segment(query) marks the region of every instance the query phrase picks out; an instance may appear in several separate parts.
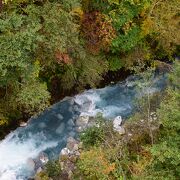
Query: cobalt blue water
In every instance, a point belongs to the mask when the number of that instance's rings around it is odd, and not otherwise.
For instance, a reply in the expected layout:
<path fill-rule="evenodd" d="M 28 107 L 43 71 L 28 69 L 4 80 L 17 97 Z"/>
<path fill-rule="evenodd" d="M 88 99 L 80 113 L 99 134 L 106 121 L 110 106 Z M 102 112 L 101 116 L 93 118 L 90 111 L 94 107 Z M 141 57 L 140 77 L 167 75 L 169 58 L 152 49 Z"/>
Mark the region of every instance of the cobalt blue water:
<path fill-rule="evenodd" d="M 43 152 L 50 159 L 57 158 L 62 148 L 66 146 L 67 137 L 75 137 L 79 134 L 76 130 L 75 122 L 79 116 L 95 116 L 98 112 L 102 113 L 103 117 L 107 119 L 112 119 L 119 115 L 125 118 L 132 114 L 135 109 L 134 104 L 134 100 L 141 97 L 144 93 L 152 93 L 163 90 L 166 87 L 167 77 L 166 75 L 159 75 L 155 77 L 153 75 L 151 81 L 151 86 L 145 86 L 142 78 L 132 76 L 120 83 L 100 89 L 92 89 L 84 92 L 76 96 L 67 98 L 52 106 L 37 117 L 30 119 L 26 127 L 20 127 L 8 135 L 5 139 L 0 142 L 0 180 L 26 180 L 35 173 L 34 168 L 32 168 L 32 159 L 35 160 Z M 137 81 L 142 83 L 143 89 L 137 91 Z"/>

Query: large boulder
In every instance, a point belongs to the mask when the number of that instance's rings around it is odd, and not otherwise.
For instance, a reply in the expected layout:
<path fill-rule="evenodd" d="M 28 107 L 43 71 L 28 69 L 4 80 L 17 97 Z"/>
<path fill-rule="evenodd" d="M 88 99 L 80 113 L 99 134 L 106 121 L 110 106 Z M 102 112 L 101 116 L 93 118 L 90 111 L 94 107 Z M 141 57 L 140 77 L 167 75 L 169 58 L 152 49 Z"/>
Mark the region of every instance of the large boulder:
<path fill-rule="evenodd" d="M 121 126 L 122 124 L 122 117 L 121 116 L 117 116 L 113 121 L 113 130 L 118 132 L 120 134 L 125 134 L 125 129 Z"/>
<path fill-rule="evenodd" d="M 113 121 L 113 127 L 115 130 L 119 128 L 121 126 L 122 122 L 122 117 L 121 116 L 117 116 Z"/>

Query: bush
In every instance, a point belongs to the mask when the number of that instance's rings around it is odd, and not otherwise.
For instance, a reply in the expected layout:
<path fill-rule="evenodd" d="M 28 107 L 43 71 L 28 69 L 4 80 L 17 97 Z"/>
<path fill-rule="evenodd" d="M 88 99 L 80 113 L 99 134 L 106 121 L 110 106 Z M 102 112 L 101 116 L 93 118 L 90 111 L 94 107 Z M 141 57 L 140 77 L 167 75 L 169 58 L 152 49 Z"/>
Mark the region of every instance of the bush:
<path fill-rule="evenodd" d="M 103 149 L 99 148 L 92 148 L 92 149 L 88 151 L 82 152 L 80 156 L 80 160 L 78 162 L 78 170 L 80 171 L 79 173 L 83 175 L 85 178 L 86 179 L 92 180 L 93 179 L 102 180 L 109 179 L 108 176 L 110 173 L 114 171 L 115 167 L 115 163 L 111 163 L 106 156 Z"/>
<path fill-rule="evenodd" d="M 104 133 L 102 128 L 94 127 L 90 127 L 92 128 L 88 128 L 85 132 L 81 133 L 80 138 L 86 148 L 87 147 L 94 146 L 99 144 L 104 140 L 102 140 L 104 136 Z"/>
<path fill-rule="evenodd" d="M 80 138 L 83 143 L 85 147 L 96 146 L 97 146 L 103 142 L 105 136 L 105 132 L 104 128 L 105 124 L 103 119 L 101 118 L 103 117 L 95 117 L 97 118 L 96 121 L 96 125 L 87 129 L 83 132 L 80 134 Z"/>
<path fill-rule="evenodd" d="M 61 171 L 61 169 L 60 165 L 58 161 L 49 161 L 46 165 L 45 167 L 46 173 L 48 177 L 52 177 L 52 178 L 60 175 Z"/>

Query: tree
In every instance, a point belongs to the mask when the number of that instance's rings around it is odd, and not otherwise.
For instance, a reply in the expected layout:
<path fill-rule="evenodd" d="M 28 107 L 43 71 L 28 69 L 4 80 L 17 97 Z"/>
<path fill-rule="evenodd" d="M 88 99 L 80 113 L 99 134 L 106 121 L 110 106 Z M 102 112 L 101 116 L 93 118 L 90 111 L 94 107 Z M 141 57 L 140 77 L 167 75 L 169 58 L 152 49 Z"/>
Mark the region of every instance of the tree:
<path fill-rule="evenodd" d="M 143 24 L 144 20 L 145 19 L 141 18 L 140 19 L 142 12 L 146 12 L 150 5 L 151 4 L 149 0 L 137 1 L 132 1 L 129 0 L 125 1 L 121 1 L 123 2 L 115 1 L 108 1 L 110 5 L 111 6 L 115 8 L 111 9 L 111 7 L 108 14 L 112 19 L 113 24 L 117 32 L 117 38 L 115 38 L 112 42 L 112 48 L 111 48 L 113 53 L 123 52 L 127 52 L 138 45 L 143 39 L 145 35 L 146 34 L 141 33 L 142 31 L 141 24 Z"/>
<path fill-rule="evenodd" d="M 52 74 L 56 73 L 56 74 L 61 80 L 62 88 L 66 89 L 70 89 L 75 86 L 79 87 L 83 87 L 89 85 L 92 87 L 100 81 L 103 73 L 107 71 L 107 64 L 106 60 L 103 55 L 91 55 L 88 51 L 84 46 L 84 41 L 80 35 L 80 25 L 74 20 L 73 13 L 72 14 L 68 12 L 63 9 L 61 3 L 46 3 L 39 12 L 39 7 L 34 7 L 29 9 L 29 13 L 36 12 L 35 14 L 43 19 L 43 27 L 40 33 L 44 36 L 43 41 L 39 43 L 39 47 L 36 53 L 37 56 L 44 69 L 45 72 L 52 72 Z M 47 78 L 52 78 L 51 76 Z"/>
<path fill-rule="evenodd" d="M 179 62 L 176 62 L 174 68 L 175 68 L 173 73 L 169 76 L 175 80 L 171 81 L 173 86 L 168 89 L 166 97 L 162 102 L 159 110 L 158 111 L 158 115 L 161 127 L 159 137 L 159 142 L 156 144 L 151 148 L 151 152 L 153 156 L 153 160 L 150 171 L 148 171 L 150 175 L 155 177 L 154 178 L 158 177 L 159 178 L 166 177 L 169 179 L 177 179 L 180 175 L 180 158 L 179 154 L 180 148 L 179 141 L 180 143 L 180 137 L 179 133 L 180 129 L 180 114 L 179 109 L 180 105 L 179 84 L 177 80 L 179 80 L 180 69 L 180 65 Z"/>
<path fill-rule="evenodd" d="M 47 92 L 47 87 L 45 83 L 40 83 L 37 81 L 31 81 L 33 82 L 24 83 L 17 95 L 16 99 L 17 105 L 21 110 L 21 111 L 30 115 L 33 115 L 42 112 L 45 108 L 49 106 L 50 95 L 48 91 Z"/>
<path fill-rule="evenodd" d="M 0 15 L 1 16 L 0 23 L 0 42 L 1 40 L 0 46 L 1 50 L 0 59 L 0 84 L 2 95 L 0 102 L 2 106 L 4 116 L 8 118 L 20 118 L 19 114 L 23 113 L 23 108 L 21 113 L 18 108 L 17 101 L 17 96 L 18 94 L 22 105 L 23 99 L 21 98 L 26 96 L 21 94 L 27 94 L 27 84 L 29 85 L 31 84 L 28 94 L 33 96 L 37 93 L 33 87 L 32 89 L 32 84 L 35 83 L 34 85 L 38 92 L 37 88 L 40 84 L 39 92 L 43 89 L 46 90 L 45 86 L 41 84 L 38 78 L 39 70 L 36 63 L 35 52 L 39 42 L 42 36 L 38 33 L 41 28 L 39 21 L 28 16 L 15 10 L 13 6 L 11 11 L 3 11 Z M 35 110 L 28 107 L 28 112 L 32 112 Z M 50 99 L 47 96 L 48 92 L 42 94 L 46 95 L 44 98 Z M 23 103 L 27 104 L 27 96 Z M 39 105 L 43 102 L 40 100 Z M 40 99 L 36 99 L 36 103 L 37 101 Z M 32 107 L 32 101 L 30 105 Z"/>
<path fill-rule="evenodd" d="M 156 37 L 159 41 L 161 45 L 165 50 L 171 54 L 172 54 L 174 48 L 178 45 L 179 45 L 180 40 L 179 25 L 180 19 L 179 14 L 180 8 L 180 2 L 177 0 L 170 0 L 172 1 L 164 0 L 154 0 L 150 9 L 149 15 L 153 23 L 152 22 L 152 27 L 154 31 L 157 35 Z"/>
<path fill-rule="evenodd" d="M 99 53 L 100 50 L 103 50 L 108 51 L 112 40 L 115 38 L 116 34 L 116 33 L 113 27 L 112 28 L 111 19 L 107 16 L 97 11 L 92 11 L 94 12 L 85 13 L 82 19 L 82 29 L 83 35 L 85 38 L 87 42 L 87 47 L 91 52 L 96 54 Z"/>

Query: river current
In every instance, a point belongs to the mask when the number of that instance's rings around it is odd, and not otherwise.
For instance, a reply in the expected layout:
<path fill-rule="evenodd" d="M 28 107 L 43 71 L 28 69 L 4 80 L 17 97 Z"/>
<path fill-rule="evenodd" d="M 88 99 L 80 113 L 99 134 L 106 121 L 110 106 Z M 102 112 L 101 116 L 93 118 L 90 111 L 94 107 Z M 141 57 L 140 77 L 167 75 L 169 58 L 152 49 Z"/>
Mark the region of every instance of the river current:
<path fill-rule="evenodd" d="M 150 87 L 145 87 L 146 92 L 137 90 L 136 82 L 140 80 L 143 84 L 143 79 L 134 76 L 128 77 L 125 81 L 99 89 L 93 89 L 85 91 L 82 93 L 73 97 L 68 97 L 50 107 L 37 117 L 31 118 L 26 127 L 20 127 L 6 136 L 6 138 L 0 142 L 0 180 L 25 180 L 34 175 L 35 171 L 32 169 L 31 160 L 36 160 L 39 155 L 43 152 L 50 159 L 54 159 L 58 158 L 59 153 L 66 145 L 67 138 L 71 136 L 75 137 L 79 134 L 76 130 L 75 122 L 79 116 L 96 116 L 97 113 L 102 113 L 102 116 L 106 119 L 112 119 L 120 115 L 124 119 L 131 115 L 135 111 L 134 100 L 141 97 L 144 93 L 148 92 L 153 93 L 163 90 L 166 86 L 166 75 L 159 75 L 154 77 L 153 74 Z"/>

